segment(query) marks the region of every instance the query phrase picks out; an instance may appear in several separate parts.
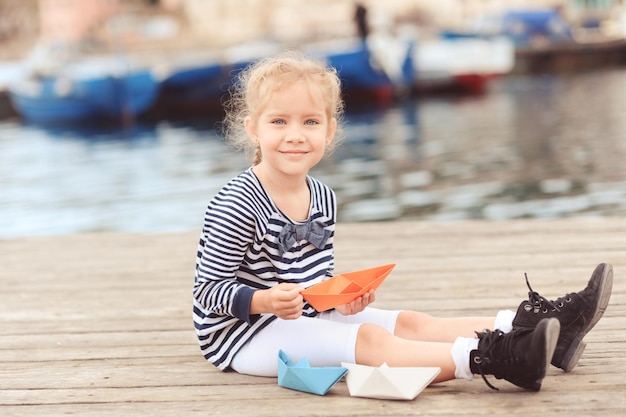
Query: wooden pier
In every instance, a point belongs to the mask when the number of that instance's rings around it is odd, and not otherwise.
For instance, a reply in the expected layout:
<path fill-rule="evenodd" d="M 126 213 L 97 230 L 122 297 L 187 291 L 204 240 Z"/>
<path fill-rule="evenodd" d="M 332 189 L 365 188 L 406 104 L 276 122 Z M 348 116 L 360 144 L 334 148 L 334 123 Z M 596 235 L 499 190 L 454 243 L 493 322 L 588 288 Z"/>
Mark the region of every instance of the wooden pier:
<path fill-rule="evenodd" d="M 191 292 L 198 231 L 169 234 L 94 234 L 0 240 L 0 414 L 4 416 L 222 416 L 406 416 L 410 415 L 501 416 L 623 416 L 626 404 L 626 218 L 579 218 L 558 220 L 475 221 L 452 223 L 405 222 L 338 224 L 336 242 L 337 273 L 394 262 L 398 265 L 377 292 L 376 307 L 417 309 L 441 316 L 470 315 L 493 315 L 500 308 L 514 309 L 528 295 L 523 273 L 527 273 L 535 290 L 551 299 L 583 288 L 597 263 L 613 263 L 615 276 L 611 301 L 603 319 L 586 338 L 587 348 L 577 368 L 567 374 L 552 366 L 539 393 L 523 391 L 502 380 L 490 379 L 501 391 L 491 391 L 478 376 L 472 382 L 457 380 L 430 386 L 413 401 L 391 401 L 350 397 L 343 380 L 322 397 L 278 387 L 275 378 L 260 378 L 219 371 L 201 357 L 194 333 L 191 314 Z"/>

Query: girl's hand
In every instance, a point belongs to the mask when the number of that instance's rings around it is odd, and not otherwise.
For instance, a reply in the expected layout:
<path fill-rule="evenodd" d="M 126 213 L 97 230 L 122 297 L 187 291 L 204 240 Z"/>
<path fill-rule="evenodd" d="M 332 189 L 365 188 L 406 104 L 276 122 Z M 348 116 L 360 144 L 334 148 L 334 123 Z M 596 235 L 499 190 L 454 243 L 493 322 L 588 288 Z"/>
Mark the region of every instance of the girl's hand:
<path fill-rule="evenodd" d="M 267 290 L 267 298 L 268 312 L 274 314 L 278 317 L 285 320 L 296 319 L 301 316 L 304 303 L 302 295 L 300 294 L 303 288 L 295 284 L 287 283 L 282 283 Z"/>
<path fill-rule="evenodd" d="M 364 310 L 367 306 L 375 301 L 375 290 L 371 290 L 364 294 L 360 297 L 349 303 L 336 307 L 337 311 L 344 315 L 351 315 L 356 314 Z"/>

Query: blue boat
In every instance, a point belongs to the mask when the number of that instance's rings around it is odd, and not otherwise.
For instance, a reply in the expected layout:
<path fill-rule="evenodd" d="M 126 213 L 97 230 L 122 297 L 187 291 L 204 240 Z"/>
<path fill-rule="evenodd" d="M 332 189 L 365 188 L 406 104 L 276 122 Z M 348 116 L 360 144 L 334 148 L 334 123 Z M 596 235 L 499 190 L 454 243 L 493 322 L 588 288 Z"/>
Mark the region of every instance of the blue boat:
<path fill-rule="evenodd" d="M 171 119 L 204 118 L 216 116 L 220 116 L 223 111 L 222 102 L 238 73 L 254 61 L 265 56 L 275 55 L 280 49 L 280 45 L 272 42 L 257 42 L 204 54 L 195 52 L 189 56 L 180 58 L 172 62 L 168 62 L 159 66 L 156 72 L 160 74 L 159 91 L 158 97 L 149 112 L 149 117 L 156 119 Z"/>
<path fill-rule="evenodd" d="M 222 99 L 232 84 L 233 78 L 241 68 L 237 68 L 233 65 L 229 65 L 213 60 L 207 60 L 206 62 L 193 65 L 184 66 L 172 71 L 160 81 L 158 97 L 150 110 L 149 117 L 159 119 L 173 119 L 211 116 L 221 111 Z"/>
<path fill-rule="evenodd" d="M 245 49 L 240 47 L 236 50 L 225 51 L 221 56 L 212 56 L 194 63 L 182 64 L 167 70 L 160 83 L 159 95 L 150 113 L 155 119 L 202 117 L 210 117 L 222 112 L 222 102 L 238 73 L 256 60 L 280 52 L 281 44 L 263 44 Z M 410 45 L 403 49 L 394 62 L 373 50 L 368 44 L 357 40 L 348 40 L 305 45 L 302 49 L 304 53 L 314 58 L 327 61 L 329 65 L 337 69 L 342 82 L 344 97 L 349 104 L 370 103 L 386 103 L 393 99 L 399 91 L 409 89 L 413 83 L 415 73 L 412 61 L 412 49 Z"/>
<path fill-rule="evenodd" d="M 157 81 L 149 69 L 132 69 L 126 64 L 107 59 L 79 63 L 58 68 L 48 72 L 31 71 L 23 78 L 15 82 L 8 90 L 11 102 L 18 114 L 27 121 L 38 123 L 54 123 L 83 122 L 108 120 L 125 122 L 136 118 L 148 109 L 157 97 L 159 86 Z"/>
<path fill-rule="evenodd" d="M 184 68 L 172 74 L 161 82 L 161 93 L 171 98 L 194 101 L 207 97 L 217 97 L 223 93 L 223 89 L 228 85 L 230 80 L 228 72 L 224 65 L 217 63 L 209 63 L 196 67 Z"/>
<path fill-rule="evenodd" d="M 510 10 L 502 15 L 502 33 L 514 41 L 517 45 L 522 46 L 530 44 L 534 38 L 541 37 L 552 43 L 557 42 L 569 42 L 573 41 L 572 33 L 569 27 L 557 10 Z"/>
<path fill-rule="evenodd" d="M 444 30 L 443 34 L 448 38 L 457 38 L 461 36 L 504 36 L 513 41 L 516 47 L 529 47 L 536 39 L 541 39 L 550 44 L 561 43 L 570 43 L 574 41 L 571 28 L 558 11 L 553 9 L 512 9 L 501 13 L 482 17 L 475 22 L 476 30 L 470 34 Z"/>
<path fill-rule="evenodd" d="M 347 99 L 357 96 L 369 96 L 380 102 L 387 102 L 393 99 L 396 90 L 396 86 L 385 71 L 381 68 L 372 67 L 373 58 L 371 52 L 366 46 L 354 50 L 331 54 L 326 57 L 328 61 L 329 65 L 337 69 L 339 75 L 342 82 L 342 88 Z"/>
<path fill-rule="evenodd" d="M 366 103 L 373 104 L 386 104 L 410 89 L 415 80 L 415 71 L 413 59 L 413 42 L 399 39 L 378 39 L 371 37 L 365 42 L 358 40 L 334 41 L 330 43 L 313 45 L 306 48 L 312 56 L 327 60 L 328 64 L 336 69 L 342 82 L 342 91 L 347 102 L 351 104 Z"/>

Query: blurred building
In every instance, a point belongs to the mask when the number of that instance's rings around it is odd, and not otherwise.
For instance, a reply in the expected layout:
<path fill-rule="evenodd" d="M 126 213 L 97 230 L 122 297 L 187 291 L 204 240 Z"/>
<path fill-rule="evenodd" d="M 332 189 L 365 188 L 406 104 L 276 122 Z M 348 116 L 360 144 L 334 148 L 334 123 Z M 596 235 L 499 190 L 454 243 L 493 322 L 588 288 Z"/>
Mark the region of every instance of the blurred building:
<path fill-rule="evenodd" d="M 158 11 L 176 21 L 177 28 L 162 32 L 195 45 L 220 46 L 260 39 L 278 40 L 284 42 L 299 42 L 357 35 L 357 29 L 354 19 L 357 0 L 134 0 L 38 0 L 41 38 L 48 40 L 73 41 L 94 35 L 96 28 L 112 16 L 122 11 L 128 15 L 130 9 L 136 14 L 137 7 Z M 411 23 L 423 29 L 428 28 L 468 29 L 479 18 L 500 13 L 510 9 L 549 8 L 557 9 L 571 22 L 593 18 L 599 21 L 615 16 L 624 16 L 625 0 L 384 0 L 359 0 L 368 10 L 367 17 L 373 29 L 383 26 L 392 30 L 400 23 Z M 145 24 L 145 20 L 126 19 L 121 26 L 122 19 L 118 19 L 118 25 L 108 27 L 126 35 L 134 30 L 135 37 L 142 36 L 138 28 Z M 161 30 L 167 24 L 161 21 Z"/>
<path fill-rule="evenodd" d="M 190 35 L 197 40 L 213 44 L 234 43 L 261 38 L 285 41 L 299 41 L 356 35 L 355 14 L 356 0 L 238 0 L 234 1 L 216 0 L 162 0 L 163 5 L 181 10 L 187 20 Z M 360 0 L 368 9 L 368 18 L 374 27 L 384 25 L 391 28 L 399 22 L 415 23 L 424 27 L 466 29 L 478 19 L 513 9 L 551 8 L 559 10 L 565 18 L 573 22 L 593 17 L 600 20 L 624 13 L 625 0 L 402 0 Z"/>
<path fill-rule="evenodd" d="M 120 11 L 120 0 L 39 0 L 38 7 L 39 5 L 40 37 L 41 39 L 48 42 L 77 42 L 82 40 L 89 36 L 91 31 L 107 19 Z"/>

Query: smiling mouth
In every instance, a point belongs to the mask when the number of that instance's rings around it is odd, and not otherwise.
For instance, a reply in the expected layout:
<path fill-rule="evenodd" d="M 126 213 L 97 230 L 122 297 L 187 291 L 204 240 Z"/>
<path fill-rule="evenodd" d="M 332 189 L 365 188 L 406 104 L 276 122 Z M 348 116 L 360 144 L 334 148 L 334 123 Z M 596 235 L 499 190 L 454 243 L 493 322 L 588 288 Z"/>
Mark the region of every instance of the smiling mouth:
<path fill-rule="evenodd" d="M 281 153 L 285 154 L 286 155 L 303 155 L 307 153 L 306 151 L 282 151 Z"/>

